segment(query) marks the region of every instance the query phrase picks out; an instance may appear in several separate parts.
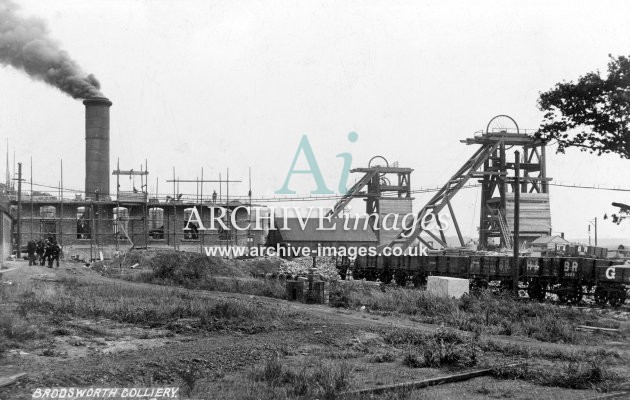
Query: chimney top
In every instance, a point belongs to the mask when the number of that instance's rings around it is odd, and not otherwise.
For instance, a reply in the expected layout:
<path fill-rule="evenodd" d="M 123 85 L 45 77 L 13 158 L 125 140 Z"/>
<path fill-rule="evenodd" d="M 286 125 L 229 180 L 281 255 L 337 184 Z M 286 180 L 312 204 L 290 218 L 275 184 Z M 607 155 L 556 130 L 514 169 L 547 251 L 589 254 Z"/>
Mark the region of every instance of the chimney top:
<path fill-rule="evenodd" d="M 104 105 L 111 106 L 113 103 L 108 99 L 104 97 L 89 97 L 91 98 L 86 98 L 83 102 L 83 104 L 87 106 L 90 105 Z"/>

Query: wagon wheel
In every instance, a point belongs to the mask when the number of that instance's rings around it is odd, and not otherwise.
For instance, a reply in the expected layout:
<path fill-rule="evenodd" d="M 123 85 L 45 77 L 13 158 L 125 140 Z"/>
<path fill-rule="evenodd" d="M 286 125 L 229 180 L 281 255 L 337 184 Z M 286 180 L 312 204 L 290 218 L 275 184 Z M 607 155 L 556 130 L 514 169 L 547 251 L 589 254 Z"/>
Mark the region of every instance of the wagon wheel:
<path fill-rule="evenodd" d="M 567 292 L 561 289 L 560 288 L 556 294 L 560 303 L 563 304 L 567 303 L 568 301 L 568 297 Z"/>
<path fill-rule="evenodd" d="M 500 283 L 499 291 L 502 292 L 508 293 L 511 292 L 512 288 L 512 281 L 510 280 L 502 280 Z"/>
<path fill-rule="evenodd" d="M 476 295 L 480 295 L 483 291 L 488 289 L 489 286 L 488 281 L 481 279 L 477 278 L 472 280 L 471 285 L 471 292 Z"/>
<path fill-rule="evenodd" d="M 561 286 L 556 288 L 554 293 L 555 293 L 558 298 L 558 301 L 562 304 L 566 304 L 569 300 L 569 288 L 565 286 Z"/>
<path fill-rule="evenodd" d="M 574 287 L 569 290 L 567 294 L 567 298 L 568 302 L 574 305 L 578 304 L 582 301 L 583 295 L 582 291 L 580 287 Z"/>
<path fill-rule="evenodd" d="M 379 277 L 380 281 L 386 284 L 389 284 L 392 280 L 393 277 L 391 272 L 388 268 L 383 270 Z"/>
<path fill-rule="evenodd" d="M 398 285 L 403 287 L 406 286 L 407 280 L 407 275 L 406 271 L 402 270 L 399 270 L 398 272 L 397 270 L 394 276 L 394 279 Z"/>
<path fill-rule="evenodd" d="M 529 297 L 530 298 L 538 301 L 542 301 L 545 299 L 546 291 L 542 284 L 537 281 L 533 281 L 535 282 L 531 282 L 527 289 L 527 293 Z"/>
<path fill-rule="evenodd" d="M 367 281 L 375 281 L 376 275 L 375 271 L 372 269 L 366 269 L 368 270 L 364 270 L 364 276 Z"/>
<path fill-rule="evenodd" d="M 519 133 L 519 127 L 514 119 L 507 115 L 497 115 L 490 120 L 488 124 L 486 129 L 486 133 Z"/>
<path fill-rule="evenodd" d="M 419 274 L 417 274 L 413 276 L 413 284 L 416 288 L 421 286 L 426 285 L 427 281 L 427 277 L 423 275 Z"/>
<path fill-rule="evenodd" d="M 618 307 L 622 305 L 625 302 L 626 298 L 626 293 L 625 289 L 616 289 L 612 294 L 609 299 L 610 304 L 614 307 Z"/>
<path fill-rule="evenodd" d="M 606 290 L 600 286 L 597 286 L 595 290 L 594 297 L 595 302 L 600 306 L 604 306 L 608 303 L 608 298 Z"/>

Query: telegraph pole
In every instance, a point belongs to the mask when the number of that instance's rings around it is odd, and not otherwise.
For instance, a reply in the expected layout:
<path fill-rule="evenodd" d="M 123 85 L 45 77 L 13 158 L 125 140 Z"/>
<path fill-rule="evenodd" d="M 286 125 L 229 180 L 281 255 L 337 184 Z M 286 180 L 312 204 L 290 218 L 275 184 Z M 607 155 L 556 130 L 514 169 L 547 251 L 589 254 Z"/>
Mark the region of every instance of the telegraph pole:
<path fill-rule="evenodd" d="M 591 226 L 595 227 L 594 228 L 594 244 L 597 248 L 598 242 L 597 223 L 597 218 L 596 216 L 594 220 L 589 220 L 588 223 L 588 229 L 589 247 L 591 244 Z"/>
<path fill-rule="evenodd" d="M 514 267 L 513 268 L 513 291 L 516 296 L 518 296 L 519 266 L 519 252 L 520 248 L 519 243 L 519 227 L 520 205 L 520 188 L 519 184 L 520 166 L 520 155 L 519 151 L 515 151 L 514 155 L 515 157 L 514 168 L 515 172 L 514 185 L 514 227 L 513 250 Z"/>
<path fill-rule="evenodd" d="M 33 210 L 34 212 L 33 197 L 33 168 L 32 157 L 31 155 L 30 162 L 30 204 L 31 212 L 30 210 L 31 218 L 31 223 L 30 232 L 31 230 L 30 238 L 33 239 L 34 227 L 34 217 Z"/>
<path fill-rule="evenodd" d="M 17 246 L 17 252 L 16 250 L 17 259 L 21 259 L 21 212 L 22 194 L 21 190 L 22 186 L 22 165 L 21 161 L 18 165 L 18 192 L 17 199 L 18 203 L 17 212 L 17 238 L 16 242 Z"/>

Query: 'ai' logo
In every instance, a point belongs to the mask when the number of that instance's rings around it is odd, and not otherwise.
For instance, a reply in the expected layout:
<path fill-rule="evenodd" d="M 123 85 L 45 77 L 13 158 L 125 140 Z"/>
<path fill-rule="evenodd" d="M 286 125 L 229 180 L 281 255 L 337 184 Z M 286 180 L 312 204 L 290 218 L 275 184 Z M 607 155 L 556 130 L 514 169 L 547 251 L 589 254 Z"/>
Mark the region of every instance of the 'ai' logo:
<path fill-rule="evenodd" d="M 309 141 L 307 135 L 303 135 L 299 144 L 291 165 L 287 176 L 281 189 L 277 190 L 275 194 L 295 194 L 296 192 L 288 188 L 292 174 L 308 174 L 312 175 L 316 185 L 316 190 L 310 192 L 313 194 L 334 194 L 326 185 L 317 161 Z M 343 195 L 347 193 L 347 189 L 346 185 L 353 156 L 349 153 L 340 153 L 335 157 L 344 159 L 338 186 L 338 192 Z M 295 167 L 302 152 L 310 169 L 302 170 L 296 170 Z M 347 137 L 349 142 L 353 143 L 358 140 L 358 134 L 355 132 L 350 132 Z"/>

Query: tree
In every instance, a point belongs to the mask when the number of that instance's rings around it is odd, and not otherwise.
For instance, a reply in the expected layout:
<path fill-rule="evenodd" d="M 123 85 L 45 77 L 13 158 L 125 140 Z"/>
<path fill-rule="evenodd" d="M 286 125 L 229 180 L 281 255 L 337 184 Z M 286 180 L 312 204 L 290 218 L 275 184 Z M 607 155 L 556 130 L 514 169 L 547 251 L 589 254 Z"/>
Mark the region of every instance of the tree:
<path fill-rule="evenodd" d="M 612 221 L 618 225 L 625 219 L 629 217 L 630 217 L 630 205 L 625 205 L 627 204 L 613 202 L 612 205 L 619 208 L 619 212 L 616 214 L 612 214 L 611 217 Z M 607 217 L 605 214 L 604 218 L 606 219 Z"/>
<path fill-rule="evenodd" d="M 539 109 L 544 112 L 543 121 L 535 136 L 546 141 L 557 140 L 558 152 L 564 153 L 566 148 L 573 147 L 599 155 L 606 153 L 614 153 L 630 160 L 630 58 L 623 56 L 615 58 L 609 55 L 608 74 L 604 79 L 598 71 L 588 73 L 574 82 L 563 82 L 546 92 L 540 93 L 538 104 Z"/>

